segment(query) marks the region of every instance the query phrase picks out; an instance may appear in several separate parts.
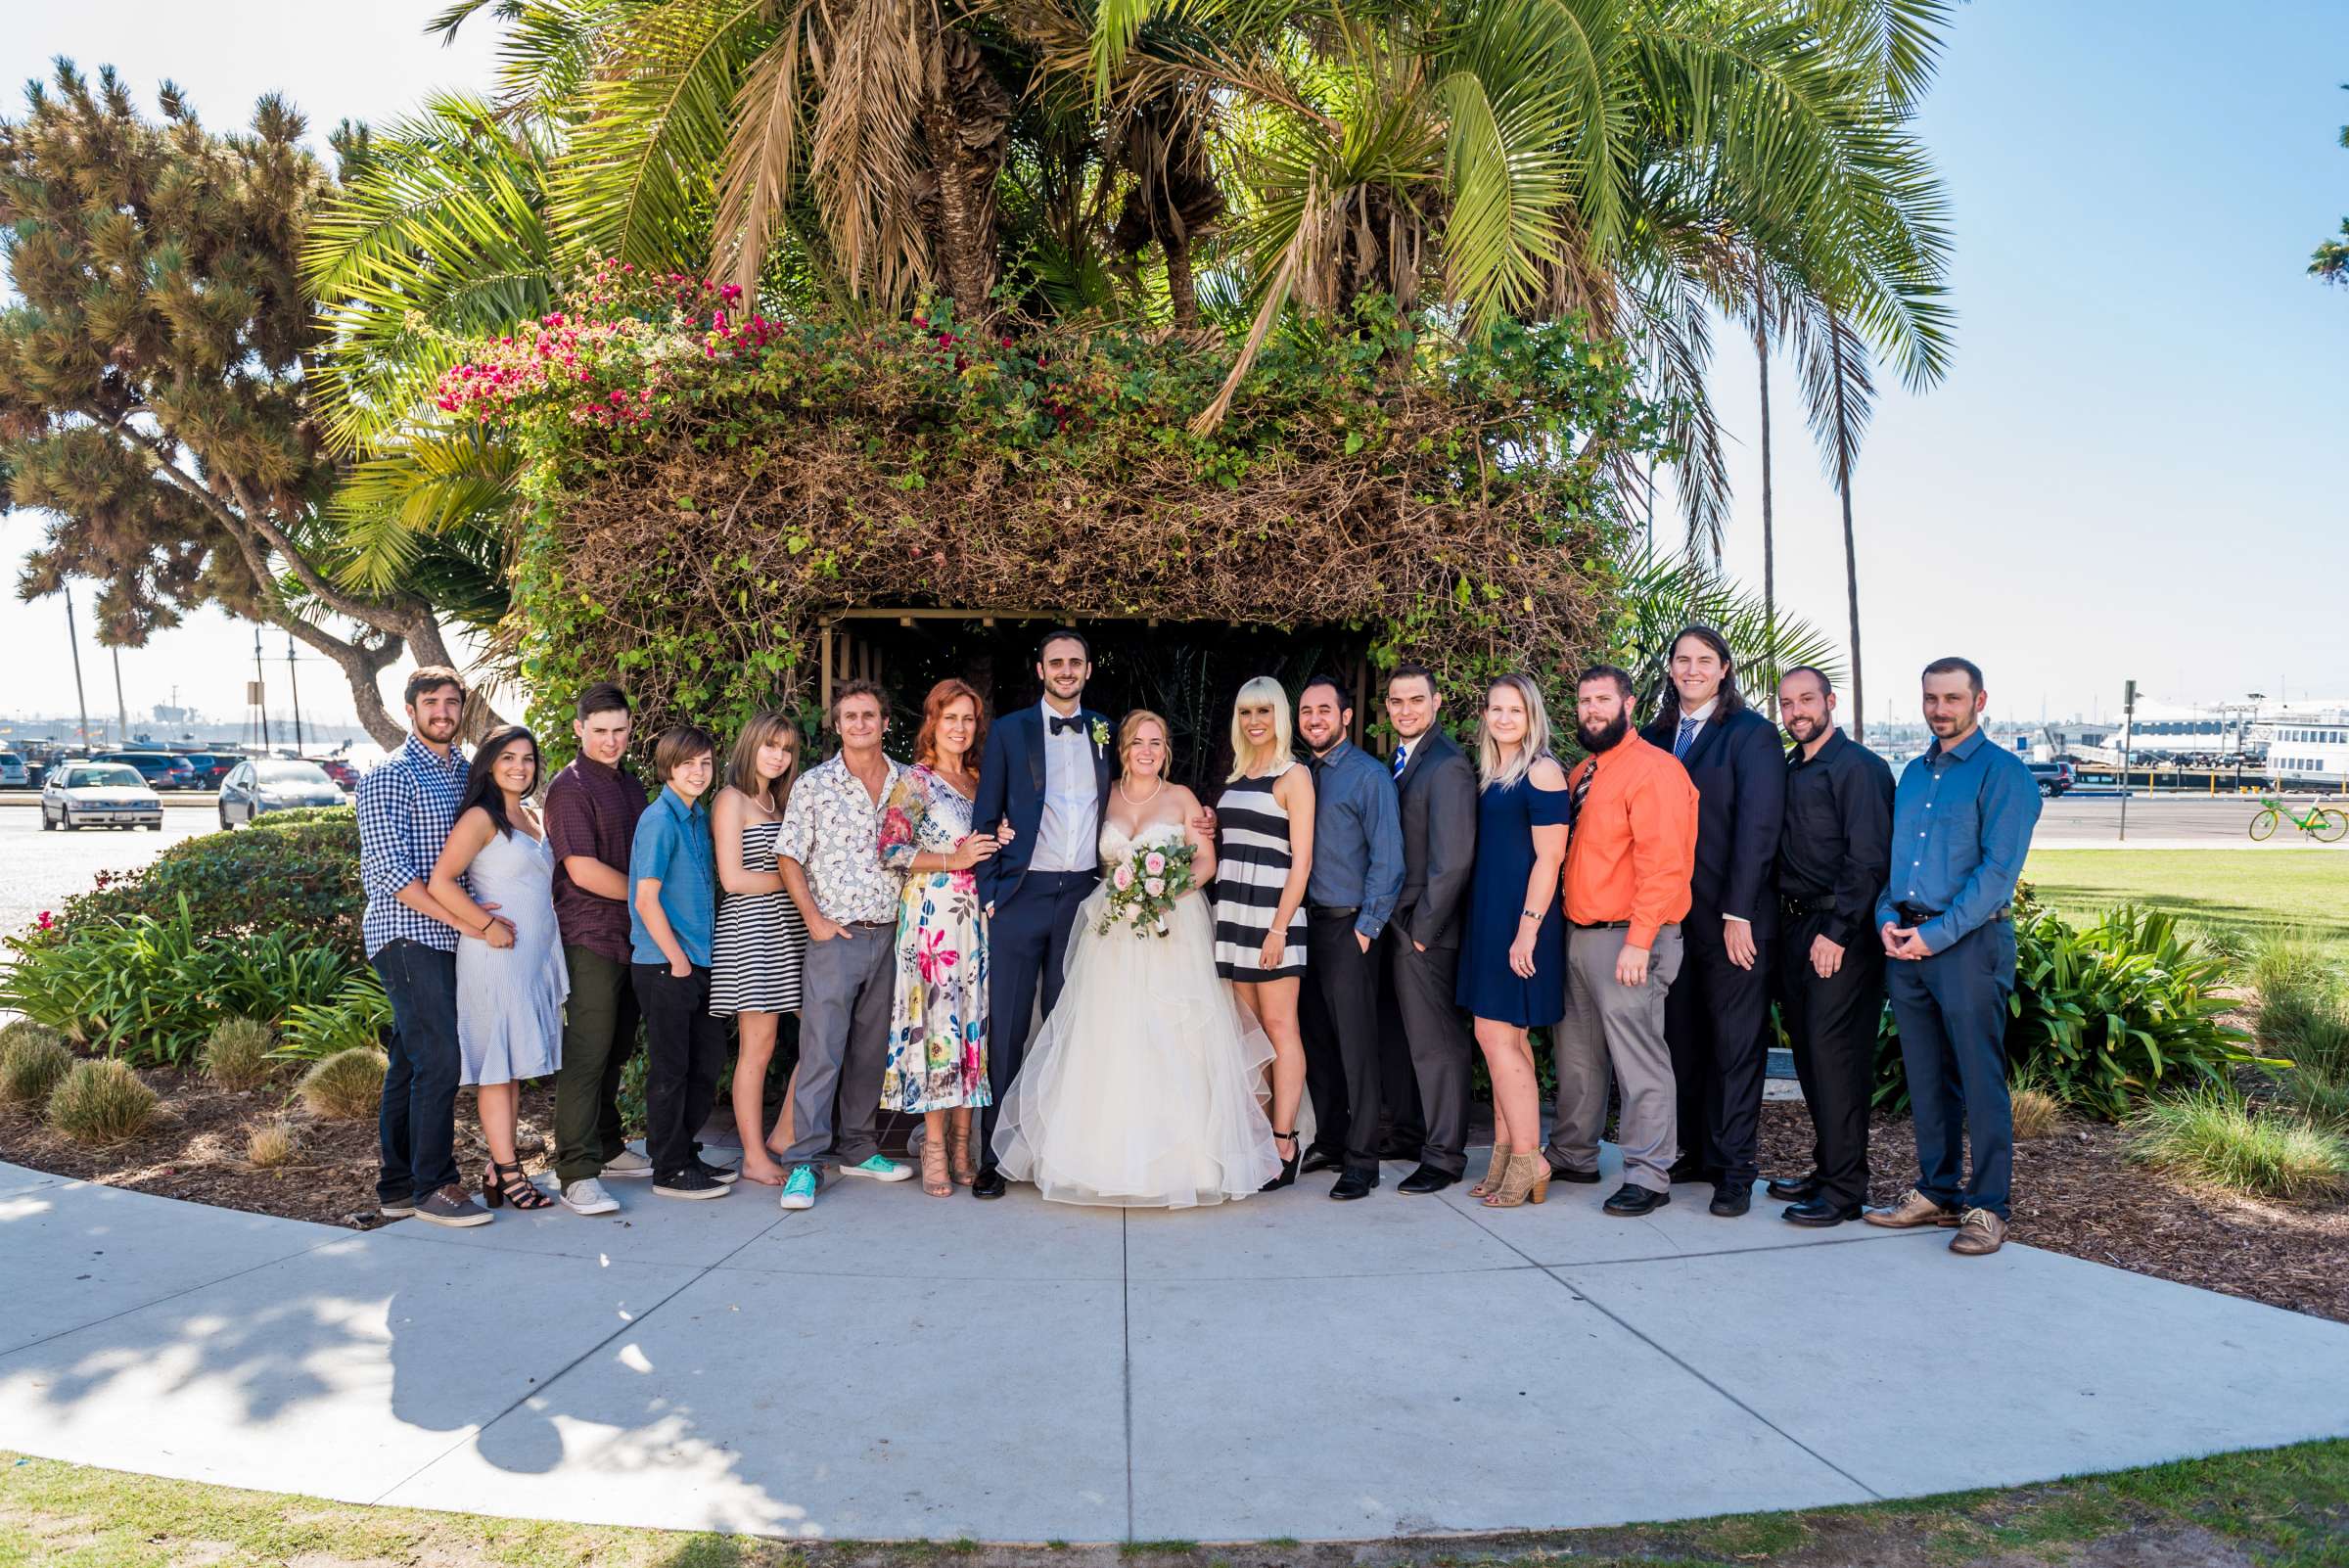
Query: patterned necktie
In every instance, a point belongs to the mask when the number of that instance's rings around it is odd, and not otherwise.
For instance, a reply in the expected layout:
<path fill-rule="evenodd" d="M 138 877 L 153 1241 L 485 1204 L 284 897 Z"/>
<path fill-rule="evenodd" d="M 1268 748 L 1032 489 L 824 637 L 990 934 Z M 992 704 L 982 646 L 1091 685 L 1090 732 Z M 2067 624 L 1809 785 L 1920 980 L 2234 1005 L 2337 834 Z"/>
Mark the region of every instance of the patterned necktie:
<path fill-rule="evenodd" d="M 1676 760 L 1683 758 L 1701 721 L 1697 717 L 1683 716 L 1680 720 L 1674 746 L 1674 755 Z"/>
<path fill-rule="evenodd" d="M 1590 764 L 1572 785 L 1570 796 L 1570 819 L 1578 817 L 1597 772 L 1597 762 L 1594 758 Z"/>
<path fill-rule="evenodd" d="M 1399 779 L 1406 764 L 1408 752 L 1408 747 L 1398 749 L 1392 760 L 1392 774 L 1395 778 Z"/>

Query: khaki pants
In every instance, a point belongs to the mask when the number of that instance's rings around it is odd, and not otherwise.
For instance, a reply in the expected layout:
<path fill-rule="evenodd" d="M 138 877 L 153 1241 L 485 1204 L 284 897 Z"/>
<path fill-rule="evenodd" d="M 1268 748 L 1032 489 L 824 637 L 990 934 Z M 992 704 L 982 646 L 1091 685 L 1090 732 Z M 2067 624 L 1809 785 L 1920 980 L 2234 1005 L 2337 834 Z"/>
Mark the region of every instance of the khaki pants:
<path fill-rule="evenodd" d="M 1669 1190 L 1668 1170 L 1680 1151 L 1675 1083 L 1664 1024 L 1667 995 L 1681 964 L 1682 943 L 1678 925 L 1661 928 L 1651 948 L 1646 982 L 1635 990 L 1618 984 L 1613 970 L 1628 936 L 1627 928 L 1574 928 L 1568 933 L 1568 1010 L 1553 1036 L 1558 1089 L 1548 1154 L 1554 1165 L 1579 1172 L 1595 1172 L 1608 1104 L 1611 1077 L 1622 1084 L 1622 1106 L 1618 1130 L 1626 1183 L 1659 1191 Z"/>

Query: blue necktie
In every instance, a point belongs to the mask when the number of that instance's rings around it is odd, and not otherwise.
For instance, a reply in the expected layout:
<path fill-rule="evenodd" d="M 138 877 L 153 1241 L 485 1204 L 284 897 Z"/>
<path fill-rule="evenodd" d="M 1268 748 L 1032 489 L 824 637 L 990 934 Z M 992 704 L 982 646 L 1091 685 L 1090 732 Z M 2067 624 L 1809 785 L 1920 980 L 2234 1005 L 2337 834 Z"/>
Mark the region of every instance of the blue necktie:
<path fill-rule="evenodd" d="M 1393 776 L 1398 780 L 1406 763 L 1407 758 L 1407 747 L 1397 751 L 1392 760 L 1391 767 Z"/>
<path fill-rule="evenodd" d="M 1680 721 L 1674 747 L 1674 755 L 1677 761 L 1684 756 L 1701 721 L 1694 717 L 1683 716 Z"/>

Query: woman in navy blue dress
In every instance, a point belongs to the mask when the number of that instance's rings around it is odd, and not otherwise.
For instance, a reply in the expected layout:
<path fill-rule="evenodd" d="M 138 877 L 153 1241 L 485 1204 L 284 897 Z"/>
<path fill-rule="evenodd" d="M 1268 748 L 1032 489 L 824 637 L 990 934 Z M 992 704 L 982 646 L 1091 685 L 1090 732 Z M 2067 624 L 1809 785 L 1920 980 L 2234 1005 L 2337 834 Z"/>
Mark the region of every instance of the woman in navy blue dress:
<path fill-rule="evenodd" d="M 1557 1025 L 1565 1010 L 1565 925 L 1560 889 L 1571 807 L 1563 769 L 1550 753 L 1548 720 L 1539 688 L 1528 676 L 1510 673 L 1495 680 L 1488 689 L 1479 744 L 1480 798 L 1478 843 L 1456 991 L 1456 1002 L 1474 1015 L 1474 1030 L 1493 1083 L 1496 1124 L 1493 1165 L 1472 1193 L 1496 1208 L 1544 1200 L 1550 1170 L 1542 1146 L 1539 1084 L 1528 1030 Z"/>

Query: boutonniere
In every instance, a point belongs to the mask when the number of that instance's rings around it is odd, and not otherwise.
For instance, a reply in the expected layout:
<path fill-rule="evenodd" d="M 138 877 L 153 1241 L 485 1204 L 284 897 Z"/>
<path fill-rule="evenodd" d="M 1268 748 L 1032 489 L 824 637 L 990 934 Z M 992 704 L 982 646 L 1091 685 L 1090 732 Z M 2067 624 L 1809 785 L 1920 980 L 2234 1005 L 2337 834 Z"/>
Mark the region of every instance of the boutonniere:
<path fill-rule="evenodd" d="M 1091 722 L 1089 730 L 1090 738 L 1096 750 L 1105 748 L 1110 740 L 1110 732 L 1105 720 L 1096 716 Z"/>

